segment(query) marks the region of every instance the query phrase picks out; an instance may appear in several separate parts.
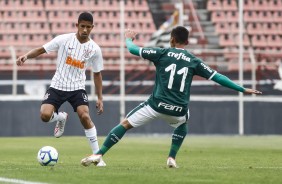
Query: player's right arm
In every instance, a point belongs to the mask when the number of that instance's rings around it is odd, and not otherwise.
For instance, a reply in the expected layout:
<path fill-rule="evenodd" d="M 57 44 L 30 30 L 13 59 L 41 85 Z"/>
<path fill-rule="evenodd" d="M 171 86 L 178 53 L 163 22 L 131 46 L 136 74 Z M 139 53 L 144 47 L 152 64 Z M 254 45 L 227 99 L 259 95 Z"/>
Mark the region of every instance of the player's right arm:
<path fill-rule="evenodd" d="M 26 60 L 32 58 L 34 58 L 44 53 L 46 53 L 45 49 L 43 47 L 40 47 L 33 49 L 28 52 L 25 54 L 19 57 L 16 62 L 18 66 L 19 66 L 23 65 Z"/>
<path fill-rule="evenodd" d="M 135 38 L 137 34 L 137 33 L 131 30 L 127 29 L 125 31 L 126 44 L 127 48 L 131 54 L 138 56 L 139 56 L 140 48 L 141 47 L 139 47 L 133 43 L 133 41 Z"/>

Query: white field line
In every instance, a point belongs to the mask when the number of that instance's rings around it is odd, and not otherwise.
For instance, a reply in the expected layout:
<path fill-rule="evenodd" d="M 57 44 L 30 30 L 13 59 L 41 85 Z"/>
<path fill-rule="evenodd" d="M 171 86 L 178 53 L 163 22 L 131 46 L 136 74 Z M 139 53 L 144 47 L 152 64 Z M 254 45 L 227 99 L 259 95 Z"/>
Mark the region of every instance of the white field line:
<path fill-rule="evenodd" d="M 262 166 L 260 167 L 249 167 L 249 169 L 273 169 L 271 170 L 275 169 L 278 170 L 282 169 L 282 167 L 277 166 L 277 167 L 272 166 L 266 167 Z M 240 167 L 234 167 L 230 166 L 232 167 L 228 166 L 219 166 L 217 167 L 213 167 L 211 168 L 220 169 L 233 169 L 242 168 Z"/>
<path fill-rule="evenodd" d="M 0 182 L 3 182 L 15 184 L 46 184 L 48 183 L 34 182 L 28 181 L 15 179 L 11 178 L 8 178 L 0 177 Z"/>

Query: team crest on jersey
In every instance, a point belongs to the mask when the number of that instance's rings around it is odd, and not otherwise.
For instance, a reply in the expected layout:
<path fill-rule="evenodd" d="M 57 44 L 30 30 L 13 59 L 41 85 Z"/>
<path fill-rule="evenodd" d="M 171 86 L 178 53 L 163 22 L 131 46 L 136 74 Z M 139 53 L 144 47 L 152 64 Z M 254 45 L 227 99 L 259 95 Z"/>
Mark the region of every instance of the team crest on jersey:
<path fill-rule="evenodd" d="M 86 94 L 84 93 L 82 93 L 82 95 L 84 102 L 88 102 L 88 98 Z"/>
<path fill-rule="evenodd" d="M 47 92 L 44 96 L 43 100 L 47 100 L 50 94 L 48 93 Z"/>
<path fill-rule="evenodd" d="M 90 58 L 90 57 L 96 53 L 96 50 L 94 50 L 94 51 L 89 49 L 85 49 L 83 52 L 83 53 L 82 57 L 86 59 Z"/>

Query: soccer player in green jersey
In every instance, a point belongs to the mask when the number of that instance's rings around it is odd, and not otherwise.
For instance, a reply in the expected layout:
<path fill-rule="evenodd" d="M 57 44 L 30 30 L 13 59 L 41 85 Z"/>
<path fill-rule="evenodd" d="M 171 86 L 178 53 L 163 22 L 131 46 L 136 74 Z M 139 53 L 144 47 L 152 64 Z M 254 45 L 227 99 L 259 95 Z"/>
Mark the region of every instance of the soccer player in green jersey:
<path fill-rule="evenodd" d="M 126 45 L 130 53 L 134 55 L 139 56 L 152 62 L 156 68 L 156 74 L 154 90 L 148 100 L 142 103 L 127 114 L 126 118 L 121 123 L 111 130 L 101 148 L 97 153 L 85 158 L 81 160 L 81 165 L 88 166 L 92 164 L 97 165 L 105 153 L 124 136 L 127 130 L 143 125 L 157 119 L 162 119 L 175 128 L 172 137 L 172 141 L 167 161 L 167 166 L 171 168 L 178 168 L 175 159 L 178 151 L 187 133 L 187 122 L 189 118 L 189 112 L 188 107 L 190 95 L 190 88 L 194 74 L 216 82 L 221 85 L 243 93 L 252 94 L 261 94 L 261 92 L 253 89 L 245 88 L 236 84 L 227 77 L 213 70 L 200 59 L 196 57 L 186 50 L 185 47 L 188 43 L 189 32 L 185 27 L 179 26 L 172 30 L 170 42 L 171 48 L 141 48 L 132 43 L 136 35 L 135 31 L 125 30 Z"/>

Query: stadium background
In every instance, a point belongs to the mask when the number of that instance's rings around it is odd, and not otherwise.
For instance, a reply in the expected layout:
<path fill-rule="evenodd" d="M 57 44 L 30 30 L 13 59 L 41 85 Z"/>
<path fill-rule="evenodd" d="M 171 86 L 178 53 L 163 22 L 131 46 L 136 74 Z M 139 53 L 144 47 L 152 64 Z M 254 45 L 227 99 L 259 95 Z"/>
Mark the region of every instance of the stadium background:
<path fill-rule="evenodd" d="M 167 35 L 170 27 L 181 24 L 191 29 L 190 44 L 187 49 L 204 60 L 210 66 L 239 83 L 239 1 L 233 0 L 220 0 L 216 1 L 192 0 L 175 1 L 163 0 L 129 0 L 125 1 L 105 0 L 0 0 L 0 118 L 0 136 L 20 136 L 51 135 L 54 127 L 43 123 L 39 118 L 40 102 L 54 72 L 56 64 L 55 59 L 56 54 L 44 55 L 34 60 L 30 60 L 22 67 L 15 66 L 15 58 L 32 48 L 40 46 L 58 34 L 76 31 L 75 24 L 78 14 L 83 11 L 90 11 L 94 14 L 95 27 L 92 33 L 91 37 L 101 46 L 105 61 L 105 71 L 103 71 L 104 89 L 103 87 L 105 112 L 102 116 L 97 116 L 94 111 L 95 103 L 91 102 L 90 107 L 93 111 L 91 115 L 97 127 L 99 135 L 105 135 L 119 120 L 124 114 L 120 113 L 120 101 L 125 98 L 125 113 L 149 95 L 153 87 L 154 71 L 153 66 L 131 55 L 127 51 L 121 52 L 120 28 L 122 27 L 120 19 L 121 15 L 120 2 L 124 3 L 125 26 L 139 32 L 136 44 L 143 46 L 153 41 L 160 46 L 167 41 Z M 243 132 L 239 129 L 239 98 L 238 93 L 197 77 L 193 83 L 190 108 L 191 115 L 189 131 L 196 134 L 282 134 L 282 126 L 280 122 L 282 116 L 281 81 L 282 35 L 282 0 L 251 0 L 244 1 L 243 18 L 243 71 L 243 84 L 247 87 L 253 87 L 264 92 L 262 96 L 243 96 L 244 103 Z M 132 131 L 132 133 L 171 133 L 171 128 L 158 121 Z M 69 113 L 70 117 L 66 129 L 66 135 L 84 135 L 78 119 L 74 113 Z M 121 89 L 120 65 L 123 53 L 125 57 L 125 97 L 120 96 Z M 93 102 L 95 98 L 89 71 L 87 77 L 87 89 Z M 70 104 L 65 104 L 61 110 L 72 111 Z M 151 39 L 152 35 L 161 30 L 161 34 Z M 165 21 L 168 28 L 162 26 Z M 182 21 L 175 21 L 181 17 Z"/>

